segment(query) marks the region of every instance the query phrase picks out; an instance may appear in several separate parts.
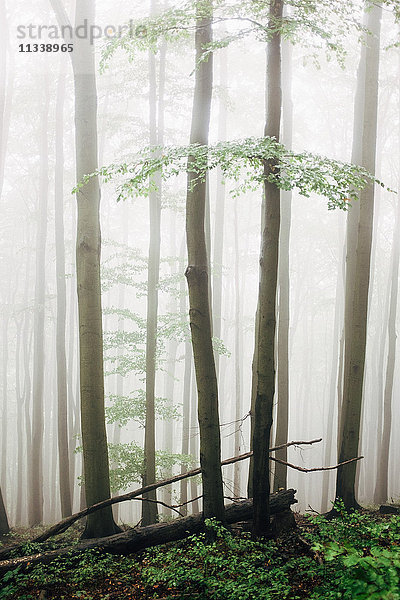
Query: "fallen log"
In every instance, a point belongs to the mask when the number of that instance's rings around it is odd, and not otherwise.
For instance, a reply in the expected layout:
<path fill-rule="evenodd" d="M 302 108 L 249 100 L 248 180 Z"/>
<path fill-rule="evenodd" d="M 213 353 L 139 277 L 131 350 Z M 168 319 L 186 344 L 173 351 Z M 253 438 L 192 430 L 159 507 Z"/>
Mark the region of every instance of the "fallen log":
<path fill-rule="evenodd" d="M 144 527 L 133 529 L 104 538 L 85 540 L 74 546 L 46 552 L 25 557 L 6 560 L 0 562 L 0 576 L 7 572 L 18 568 L 23 571 L 27 570 L 38 564 L 49 564 L 54 560 L 68 555 L 70 557 L 78 555 L 81 551 L 94 549 L 113 554 L 123 555 L 132 554 L 150 547 L 183 539 L 191 535 L 198 534 L 205 530 L 205 526 L 202 513 L 177 519 L 169 523 L 160 523 Z M 229 504 L 226 508 L 226 520 L 229 524 L 252 519 L 252 499 Z M 297 502 L 294 496 L 297 491 L 290 489 L 272 494 L 270 498 L 270 511 L 272 515 L 286 511 Z"/>
<path fill-rule="evenodd" d="M 77 521 L 103 508 L 119 503 L 135 499 L 143 495 L 160 487 L 166 486 L 197 475 L 201 474 L 201 468 L 197 468 L 185 473 L 173 476 L 167 479 L 162 480 L 127 493 L 117 496 L 108 499 L 91 506 L 71 516 L 65 518 L 61 521 L 47 529 L 45 532 L 30 540 L 31 543 L 41 543 L 54 536 L 63 533 Z M 270 453 L 287 447 L 305 445 L 310 445 L 320 442 L 322 438 L 309 441 L 293 441 L 276 447 L 270 448 Z M 221 461 L 222 466 L 233 464 L 251 457 L 253 453 L 248 451 L 247 453 Z M 0 559 L 4 559 L 9 556 L 11 552 L 17 551 L 22 544 L 17 544 L 0 549 Z"/>

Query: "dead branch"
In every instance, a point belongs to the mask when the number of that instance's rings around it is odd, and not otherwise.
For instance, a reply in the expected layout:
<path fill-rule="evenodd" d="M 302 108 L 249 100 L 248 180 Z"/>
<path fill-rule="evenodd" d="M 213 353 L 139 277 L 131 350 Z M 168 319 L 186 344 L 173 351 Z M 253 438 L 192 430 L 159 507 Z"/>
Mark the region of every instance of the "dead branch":
<path fill-rule="evenodd" d="M 344 465 L 363 459 L 365 457 L 361 456 L 337 464 L 337 465 L 326 467 L 306 468 L 298 466 L 276 458 L 274 457 L 270 457 L 270 460 L 274 461 L 287 466 L 291 468 L 305 473 L 322 471 L 333 470 L 337 469 Z"/>
<path fill-rule="evenodd" d="M 185 473 L 174 476 L 143 487 L 128 493 L 110 498 L 89 507 L 70 516 L 65 518 L 56 524 L 52 526 L 43 533 L 29 541 L 32 543 L 38 543 L 43 542 L 56 535 L 64 532 L 77 521 L 97 511 L 112 505 L 122 502 L 132 500 L 158 488 L 176 483 L 186 478 L 192 477 L 201 474 L 201 468 L 196 468 Z M 293 446 L 309 445 L 320 442 L 321 438 L 309 441 L 293 441 L 270 449 L 270 452 Z M 221 462 L 222 466 L 229 465 L 246 459 L 251 457 L 253 453 L 251 451 L 241 455 L 227 459 Z M 20 546 L 20 543 L 0 550 L 0 559 L 9 555 L 11 551 L 17 550 Z"/>
<path fill-rule="evenodd" d="M 37 564 L 48 564 L 55 559 L 67 555 L 70 559 L 80 552 L 91 549 L 95 549 L 113 554 L 125 555 L 134 553 L 149 547 L 183 539 L 190 535 L 196 534 L 206 530 L 202 513 L 190 516 L 177 519 L 169 523 L 159 523 L 145 527 L 133 529 L 104 538 L 85 540 L 76 545 L 25 557 L 11 559 L 0 562 L 0 576 L 8 571 L 19 568 L 24 572 Z M 253 510 L 252 505 L 252 499 L 226 505 L 226 524 L 232 524 L 237 522 L 251 519 Z M 292 489 L 275 493 L 270 495 L 270 511 L 272 515 L 288 510 L 297 501 L 294 496 L 296 491 Z"/>

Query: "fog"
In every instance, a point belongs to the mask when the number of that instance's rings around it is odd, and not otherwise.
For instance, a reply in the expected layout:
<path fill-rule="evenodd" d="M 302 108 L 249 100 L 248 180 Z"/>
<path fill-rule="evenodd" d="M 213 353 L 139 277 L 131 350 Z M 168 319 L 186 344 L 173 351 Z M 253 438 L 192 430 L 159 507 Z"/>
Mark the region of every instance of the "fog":
<path fill-rule="evenodd" d="M 78 314 L 75 245 L 77 220 L 75 186 L 74 82 L 69 52 L 20 52 L 19 45 L 63 43 L 49 37 L 50 29 L 37 31 L 39 25 L 58 25 L 50 3 L 38 0 L 34 7 L 20 1 L 3 3 L 1 14 L 0 114 L 1 268 L 1 491 L 11 526 L 31 526 L 28 507 L 31 499 L 33 445 L 39 443 L 33 428 L 35 393 L 43 397 L 42 468 L 32 474 L 43 488 L 43 523 L 61 520 L 58 430 L 57 323 L 61 285 L 57 285 L 57 239 L 62 215 L 65 263 L 58 275 L 65 283 L 65 328 L 68 458 L 73 513 L 84 506 L 80 410 Z M 327 199 L 313 193 L 307 198 L 292 190 L 289 255 L 289 413 L 287 442 L 322 439 L 321 443 L 289 448 L 287 462 L 305 468 L 333 466 L 338 463 L 338 407 L 341 403 L 345 292 L 346 210 L 328 210 Z M 101 181 L 101 261 L 106 419 L 113 495 L 140 487 L 142 479 L 146 385 L 147 270 L 150 238 L 149 198 L 137 195 L 117 201 L 123 176 L 114 181 Z M 211 298 L 223 459 L 249 452 L 252 373 L 259 278 L 262 186 L 232 195 L 236 184 L 211 170 L 208 181 L 209 219 L 205 218 L 209 249 Z M 400 166 L 399 30 L 390 8 L 383 9 L 380 60 L 376 176 L 386 187 L 376 184 L 360 445 L 356 484 L 359 503 L 373 506 L 383 425 L 383 405 L 390 341 L 390 297 L 399 282 L 392 275 Z M 156 480 L 199 465 L 199 431 L 196 412 L 196 389 L 191 347 L 185 270 L 188 264 L 185 231 L 186 176 L 181 174 L 162 183 L 160 270 L 158 289 L 158 341 L 155 388 L 156 404 Z M 345 40 L 347 53 L 341 66 L 334 54 L 305 44 L 283 42 L 283 142 L 300 154 L 304 150 L 344 162 L 352 161 L 353 121 L 360 47 L 356 31 Z M 104 36 L 94 41 L 98 105 L 98 166 L 134 161 L 137 152 L 150 144 L 149 51 L 139 46 L 130 57 L 120 47 L 100 70 L 100 61 L 108 40 Z M 263 136 L 265 112 L 265 42 L 248 35 L 215 52 L 209 143 Z M 195 72 L 193 29 L 186 35 L 157 47 L 155 57 L 157 93 L 160 101 L 160 55 L 165 51 L 165 88 L 163 92 L 163 133 L 163 146 L 187 145 L 189 141 Z M 336 470 L 305 473 L 288 467 L 288 487 L 297 489 L 297 511 L 327 511 L 335 497 Z M 397 339 L 394 359 L 388 493 L 387 501 L 400 496 L 400 482 L 397 469 L 400 378 Z M 149 15 L 150 2 L 96 1 L 96 26 L 120 26 Z M 223 469 L 225 497 L 247 497 L 248 461 L 242 461 L 237 475 L 232 465 Z M 114 514 L 121 522 L 135 524 L 141 520 L 141 502 L 121 503 Z M 158 497 L 168 505 L 182 503 L 180 483 L 159 492 Z M 215 37 L 235 32 L 236 24 L 215 23 Z M 187 501 L 201 495 L 200 478 L 187 491 Z M 291 102 L 293 127 L 291 142 L 287 130 Z M 56 212 L 60 184 L 62 188 L 62 212 Z M 158 507 L 163 518 L 172 518 L 171 509 Z M 395 332 L 399 324 L 399 310 L 395 310 Z M 44 317 L 43 338 L 40 329 L 40 316 Z"/>

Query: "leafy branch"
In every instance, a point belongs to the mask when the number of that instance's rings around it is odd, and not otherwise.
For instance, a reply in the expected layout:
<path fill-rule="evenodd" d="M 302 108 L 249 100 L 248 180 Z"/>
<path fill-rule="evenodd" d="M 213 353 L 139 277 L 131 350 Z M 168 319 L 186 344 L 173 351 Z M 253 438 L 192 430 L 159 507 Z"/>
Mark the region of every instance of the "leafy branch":
<path fill-rule="evenodd" d="M 123 178 L 118 187 L 118 201 L 135 195 L 147 196 L 154 187 L 153 174 L 160 172 L 164 180 L 174 177 L 186 172 L 194 173 L 193 186 L 205 179 L 207 172 L 217 168 L 221 169 L 223 176 L 233 182 L 232 196 L 237 196 L 248 190 L 255 190 L 266 180 L 277 185 L 280 189 L 288 191 L 296 188 L 302 196 L 308 197 L 314 193 L 328 198 L 328 209 L 340 208 L 346 210 L 350 201 L 358 199 L 358 191 L 375 182 L 384 187 L 383 183 L 362 167 L 307 152 L 298 153 L 288 149 L 271 137 L 256 138 L 252 137 L 241 140 L 221 142 L 211 146 L 195 145 L 163 147 L 147 147 L 138 153 L 133 162 L 116 164 L 102 167 L 95 172 L 84 177 L 73 192 L 79 191 L 92 177 L 101 176 L 107 182 Z M 265 174 L 264 164 L 270 161 L 275 167 Z"/>

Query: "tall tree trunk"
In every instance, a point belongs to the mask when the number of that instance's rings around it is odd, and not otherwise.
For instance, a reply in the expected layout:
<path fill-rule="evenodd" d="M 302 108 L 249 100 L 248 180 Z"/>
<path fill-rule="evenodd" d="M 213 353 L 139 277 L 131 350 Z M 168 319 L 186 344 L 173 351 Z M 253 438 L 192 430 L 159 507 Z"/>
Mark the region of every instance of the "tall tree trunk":
<path fill-rule="evenodd" d="M 291 211 L 292 193 L 281 191 L 281 218 L 279 248 L 279 268 L 278 272 L 279 294 L 277 353 L 277 405 L 275 446 L 285 444 L 288 440 L 289 408 L 289 329 L 290 319 L 289 308 L 290 304 L 289 255 L 291 220 Z M 283 124 L 283 140 L 286 146 L 290 148 L 292 144 L 293 132 L 292 72 L 292 45 L 288 43 L 282 47 L 283 75 L 282 79 L 284 83 L 282 104 Z M 274 491 L 287 488 L 287 466 L 276 462 L 274 477 Z M 287 447 L 276 453 L 276 458 L 287 462 Z"/>
<path fill-rule="evenodd" d="M 17 404 L 17 474 L 16 499 L 15 525 L 20 526 L 22 522 L 22 507 L 23 485 L 24 461 L 24 446 L 23 423 L 23 402 L 24 400 L 21 388 L 20 372 L 21 360 L 21 339 L 22 335 L 23 314 L 19 320 L 15 317 L 16 331 L 15 368 L 15 388 Z"/>
<path fill-rule="evenodd" d="M 43 404 L 44 382 L 44 341 L 45 329 L 44 325 L 45 313 L 45 256 L 47 232 L 48 178 L 48 124 L 49 98 L 48 79 L 46 75 L 43 83 L 44 97 L 40 125 L 41 129 L 40 140 L 40 172 L 38 217 L 36 247 L 36 262 L 34 316 L 34 344 L 33 377 L 32 443 L 29 470 L 29 483 L 30 499 L 28 509 L 29 513 L 28 518 L 30 526 L 40 524 L 43 519 L 43 458 L 42 454 L 43 442 Z"/>
<path fill-rule="evenodd" d="M 0 489 L 0 535 L 2 535 L 7 534 L 10 530 L 6 511 L 1 490 L 1 487 Z"/>
<path fill-rule="evenodd" d="M 161 225 L 161 187 L 162 183 L 161 174 L 157 172 L 152 179 L 156 189 L 149 193 L 150 236 L 148 270 L 147 301 L 146 356 L 146 411 L 145 430 L 143 486 L 155 482 L 155 395 L 158 309 L 158 289 L 160 265 Z M 150 91 L 149 105 L 150 119 L 150 145 L 154 147 L 160 144 L 160 127 L 164 127 L 160 120 L 161 116 L 157 109 L 157 91 L 156 58 L 154 52 L 149 50 L 149 69 Z M 146 526 L 156 522 L 158 518 L 156 502 L 142 502 L 142 525 Z M 164 88 L 165 70 L 165 48 L 163 54 L 164 60 L 160 61 L 160 87 Z M 156 492 L 155 490 L 144 497 L 156 501 Z M 156 10 L 156 1 L 152 0 L 151 5 L 151 12 L 154 16 Z"/>
<path fill-rule="evenodd" d="M 272 424 L 272 414 L 275 391 L 275 349 L 276 303 L 280 219 L 280 190 L 274 185 L 265 180 L 264 191 L 264 225 L 260 261 L 260 276 L 258 306 L 257 359 L 257 379 L 253 421 L 253 505 L 254 509 L 253 528 L 253 536 L 258 537 L 268 532 L 270 525 L 269 496 L 270 491 L 268 451 Z M 267 67 L 266 90 L 267 100 L 265 136 L 273 136 L 279 141 L 282 103 L 281 78 L 281 37 L 279 32 L 275 32 L 267 44 Z M 271 21 L 282 19 L 283 3 L 279 0 L 270 0 L 270 15 Z M 265 176 L 269 175 L 274 166 L 273 162 L 267 161 L 264 168 Z"/>
<path fill-rule="evenodd" d="M 188 158 L 188 185 L 186 211 L 186 227 L 188 254 L 188 266 L 186 272 L 189 294 L 189 313 L 198 395 L 198 415 L 200 431 L 200 462 L 202 470 L 203 496 L 203 513 L 205 518 L 214 517 L 224 522 L 224 507 L 222 477 L 220 462 L 221 450 L 218 404 L 218 390 L 212 341 L 208 275 L 208 260 L 205 236 L 206 172 L 202 181 L 196 181 L 196 175 L 191 171 L 192 157 Z M 208 136 L 212 91 L 213 65 L 212 55 L 205 61 L 201 60 L 207 46 L 212 40 L 212 27 L 211 14 L 204 17 L 199 6 L 195 35 L 196 57 L 195 85 L 190 142 L 204 145 L 208 145 Z"/>
<path fill-rule="evenodd" d="M 347 328 L 345 348 L 344 385 L 341 415 L 341 433 L 339 463 L 357 456 L 359 444 L 366 343 L 369 285 L 374 203 L 374 187 L 371 185 L 360 192 L 360 213 L 359 217 L 354 276 L 354 293 L 345 308 L 351 312 L 344 317 Z M 362 150 L 362 165 L 371 172 L 375 172 L 376 147 L 380 33 L 380 25 L 382 8 L 374 5 L 368 14 L 367 27 L 373 34 L 369 39 L 365 54 L 365 78 L 363 106 L 356 108 L 363 111 Z M 355 488 L 356 466 L 354 462 L 338 469 L 336 487 L 336 497 L 342 498 L 347 508 L 357 507 Z"/>
<path fill-rule="evenodd" d="M 56 153 L 55 176 L 55 231 L 56 265 L 57 306 L 56 327 L 56 351 L 57 373 L 58 443 L 59 465 L 59 477 L 61 512 L 63 518 L 72 514 L 70 483 L 69 477 L 70 473 L 69 458 L 68 425 L 67 367 L 66 358 L 65 338 L 66 316 L 66 289 L 64 223 L 64 195 L 63 182 L 64 160 L 63 136 L 64 120 L 64 108 L 66 77 L 64 67 L 61 67 L 58 84 L 56 106 Z"/>
<path fill-rule="evenodd" d="M 225 203 L 225 198 L 226 192 L 221 169 L 217 173 L 216 198 L 215 225 L 214 230 L 214 244 L 213 265 L 214 269 L 213 284 L 213 308 L 212 312 L 213 322 L 213 333 L 217 338 L 221 338 L 222 324 L 222 294 L 223 272 L 223 251 Z M 226 48 L 219 52 L 220 60 L 220 88 L 219 105 L 218 128 L 218 141 L 225 141 L 227 136 L 227 102 L 225 94 L 227 94 L 228 74 L 228 52 Z M 219 363 L 220 357 L 216 352 L 215 359 L 217 377 L 219 373 Z M 219 378 L 220 392 L 221 395 L 221 381 Z"/>
<path fill-rule="evenodd" d="M 333 339 L 329 388 L 328 412 L 326 425 L 327 429 L 324 452 L 324 464 L 330 464 L 336 455 L 335 445 L 334 428 L 333 426 L 335 413 L 335 408 L 337 405 L 338 387 L 340 377 L 339 366 L 342 356 L 340 348 L 341 344 L 339 339 L 342 327 L 343 307 L 344 294 L 342 270 L 339 263 L 336 282 L 335 309 L 333 329 Z M 328 510 L 328 502 L 330 482 L 331 480 L 329 471 L 325 471 L 323 475 L 321 506 L 322 513 Z M 339 240 L 338 247 L 343 247 L 343 241 Z M 344 252 L 343 250 L 341 263 L 344 259 Z"/>
<path fill-rule="evenodd" d="M 241 451 L 241 446 L 240 442 L 242 433 L 241 430 L 240 419 L 242 415 L 242 358 L 243 336 L 242 310 L 240 288 L 240 283 L 241 263 L 240 259 L 238 206 L 238 202 L 236 197 L 234 205 L 234 240 L 235 262 L 235 335 L 234 347 L 235 367 L 235 424 L 234 447 L 234 456 L 238 456 Z M 240 467 L 239 463 L 234 463 L 233 484 L 234 495 L 240 497 L 241 482 L 240 481 Z"/>
<path fill-rule="evenodd" d="M 378 494 L 376 500 L 379 503 L 386 502 L 388 498 L 388 481 L 389 449 L 391 436 L 392 414 L 392 405 L 394 373 L 396 354 L 396 324 L 398 289 L 400 244 L 400 203 L 396 207 L 396 212 L 395 225 L 393 235 L 393 243 L 391 277 L 391 283 L 390 304 L 388 326 L 388 354 L 386 370 L 386 379 L 385 384 L 383 409 L 384 407 L 382 439 L 379 454 L 377 477 L 377 486 Z"/>
<path fill-rule="evenodd" d="M 90 505 L 110 497 L 109 464 L 105 421 L 104 398 L 103 341 L 101 299 L 100 268 L 101 241 L 99 211 L 100 199 L 100 190 L 98 178 L 94 177 L 77 193 L 77 203 L 78 209 L 76 251 L 79 327 L 81 420 L 86 503 Z M 76 175 L 79 182 L 85 174 L 94 172 L 98 167 L 97 95 L 94 52 L 89 39 L 78 39 L 74 40 L 74 51 L 71 56 L 74 75 L 75 99 Z M 88 516 L 83 537 L 88 538 L 112 535 L 119 530 L 114 521 L 111 507 Z M 95 3 L 88 0 L 80 0 L 76 8 L 76 25 L 86 22 L 90 25 L 95 22 Z M 61 0 L 50 0 L 60 25 L 70 24 Z"/>
<path fill-rule="evenodd" d="M 183 395 L 182 410 L 183 414 L 182 427 L 181 454 L 188 455 L 190 451 L 190 442 L 194 434 L 192 429 L 190 420 L 195 412 L 195 408 L 193 404 L 194 397 L 191 405 L 192 373 L 192 369 L 193 365 L 192 352 L 190 341 L 186 340 L 184 346 L 184 364 L 183 387 Z M 182 508 L 182 514 L 187 515 L 187 505 L 184 504 L 188 501 L 188 479 L 183 479 L 180 483 L 180 503 L 185 505 Z M 182 281 L 180 292 L 180 313 L 183 317 L 187 312 L 187 299 L 184 287 L 184 281 Z M 184 474 L 187 470 L 186 466 L 181 464 L 181 473 Z M 181 257 L 180 264 L 183 270 L 184 257 Z"/>
<path fill-rule="evenodd" d="M 8 360 L 9 357 L 8 352 L 9 338 L 8 340 L 9 317 L 9 307 L 7 306 L 3 306 L 2 324 L 2 344 L 3 348 L 2 357 L 2 411 L 2 430 L 1 453 L 1 487 L 5 502 L 7 501 L 7 474 L 8 458 L 7 454 L 8 446 L 8 438 L 7 433 L 9 424 L 8 421 L 8 371 L 9 367 Z"/>

